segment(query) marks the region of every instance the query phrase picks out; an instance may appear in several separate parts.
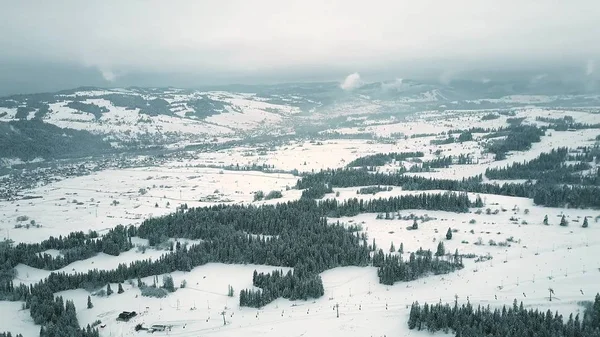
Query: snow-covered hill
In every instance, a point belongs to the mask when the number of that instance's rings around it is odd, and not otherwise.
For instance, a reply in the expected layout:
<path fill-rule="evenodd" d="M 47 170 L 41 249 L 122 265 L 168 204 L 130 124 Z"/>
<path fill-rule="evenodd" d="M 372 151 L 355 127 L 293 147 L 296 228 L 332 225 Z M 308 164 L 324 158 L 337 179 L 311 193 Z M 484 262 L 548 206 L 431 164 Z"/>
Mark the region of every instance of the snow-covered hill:
<path fill-rule="evenodd" d="M 124 142 L 157 145 L 203 142 L 217 137 L 236 138 L 247 136 L 293 134 L 299 127 L 319 125 L 320 129 L 372 124 L 376 121 L 405 116 L 416 112 L 475 109 L 496 109 L 528 106 L 549 107 L 584 107 L 599 110 L 600 96 L 594 93 L 559 95 L 547 87 L 521 88 L 519 84 L 460 82 L 448 84 L 430 83 L 398 79 L 392 81 L 368 83 L 352 89 L 343 89 L 335 82 L 223 87 L 212 90 L 202 90 L 167 88 L 81 88 L 53 93 L 18 95 L 0 98 L 0 122 L 37 120 L 64 128 L 88 131 L 116 144 Z"/>

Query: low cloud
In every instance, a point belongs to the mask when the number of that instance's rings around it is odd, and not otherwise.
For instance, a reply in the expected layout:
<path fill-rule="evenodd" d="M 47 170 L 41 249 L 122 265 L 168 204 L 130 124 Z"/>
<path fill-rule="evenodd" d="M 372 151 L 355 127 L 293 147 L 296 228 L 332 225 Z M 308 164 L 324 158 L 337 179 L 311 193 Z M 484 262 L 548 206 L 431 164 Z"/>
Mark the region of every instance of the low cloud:
<path fill-rule="evenodd" d="M 391 91 L 396 90 L 396 91 L 402 88 L 403 86 L 403 79 L 401 78 L 396 78 L 394 81 L 390 82 L 386 82 L 382 83 L 382 90 L 387 91 Z"/>
<path fill-rule="evenodd" d="M 340 84 L 340 86 L 343 90 L 350 91 L 351 91 L 361 86 L 363 83 L 360 76 L 361 75 L 356 72 L 347 76 L 344 81 Z"/>
<path fill-rule="evenodd" d="M 586 66 L 586 74 L 587 76 L 591 76 L 594 73 L 595 69 L 595 64 L 594 60 L 588 60 Z"/>
<path fill-rule="evenodd" d="M 102 75 L 103 78 L 107 81 L 112 82 L 116 80 L 118 76 L 113 71 L 105 69 L 101 69 L 100 71 Z"/>
<path fill-rule="evenodd" d="M 459 71 L 455 69 L 451 69 L 443 71 L 439 78 L 439 82 L 442 84 L 447 85 L 449 85 L 452 81 L 459 73 Z"/>

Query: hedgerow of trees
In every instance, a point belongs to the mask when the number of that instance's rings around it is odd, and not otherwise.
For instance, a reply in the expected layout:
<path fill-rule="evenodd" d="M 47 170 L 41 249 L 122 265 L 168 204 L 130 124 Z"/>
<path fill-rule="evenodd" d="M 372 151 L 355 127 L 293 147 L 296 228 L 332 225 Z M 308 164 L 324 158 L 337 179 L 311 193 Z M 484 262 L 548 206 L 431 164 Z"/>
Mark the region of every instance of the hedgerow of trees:
<path fill-rule="evenodd" d="M 413 303 L 410 310 L 408 324 L 409 329 L 426 330 L 432 333 L 439 331 L 447 333 L 451 331 L 458 337 L 473 337 L 488 336 L 492 337 L 521 336 L 549 337 L 560 336 L 585 337 L 600 337 L 600 295 L 596 295 L 594 302 L 585 312 L 583 318 L 571 314 L 565 323 L 562 316 L 557 312 L 553 314 L 550 310 L 546 312 L 532 309 L 526 310 L 522 302 L 518 305 L 516 299 L 511 307 L 504 306 L 500 309 L 479 306 L 475 308 L 469 303 L 459 306 L 456 300 L 453 306 L 440 303 L 432 305 L 425 304 L 421 305 L 417 302 Z"/>

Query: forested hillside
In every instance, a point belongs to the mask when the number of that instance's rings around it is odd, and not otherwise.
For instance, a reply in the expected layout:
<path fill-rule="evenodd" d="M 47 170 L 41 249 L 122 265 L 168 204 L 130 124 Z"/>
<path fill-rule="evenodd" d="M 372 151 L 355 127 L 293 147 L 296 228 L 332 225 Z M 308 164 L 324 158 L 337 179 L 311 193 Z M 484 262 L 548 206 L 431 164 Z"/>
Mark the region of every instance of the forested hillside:
<path fill-rule="evenodd" d="M 23 120 L 7 122 L 0 122 L 0 158 L 18 158 L 25 161 L 32 160 L 36 158 L 50 159 L 57 158 L 89 156 L 95 154 L 106 153 L 112 151 L 112 147 L 99 136 L 94 135 L 89 132 L 63 128 L 33 119 L 35 120 Z"/>

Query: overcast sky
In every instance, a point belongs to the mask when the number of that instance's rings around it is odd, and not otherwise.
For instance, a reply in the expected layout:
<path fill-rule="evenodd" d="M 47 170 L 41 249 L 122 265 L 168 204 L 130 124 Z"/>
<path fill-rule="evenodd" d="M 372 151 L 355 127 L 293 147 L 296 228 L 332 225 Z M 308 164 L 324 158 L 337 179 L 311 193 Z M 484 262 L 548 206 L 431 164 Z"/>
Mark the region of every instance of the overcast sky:
<path fill-rule="evenodd" d="M 211 0 L 185 1 L 117 0 L 97 1 L 89 0 L 57 1 L 0 0 L 0 91 L 29 90 L 36 86 L 116 85 L 121 84 L 156 85 L 192 85 L 235 82 L 287 82 L 316 79 L 342 80 L 347 74 L 358 72 L 365 79 L 385 76 L 392 78 L 426 75 L 443 77 L 474 70 L 500 72 L 507 70 L 548 71 L 554 68 L 570 68 L 584 76 L 596 76 L 596 64 L 600 64 L 600 0 L 442 0 L 338 1 L 316 0 Z"/>

